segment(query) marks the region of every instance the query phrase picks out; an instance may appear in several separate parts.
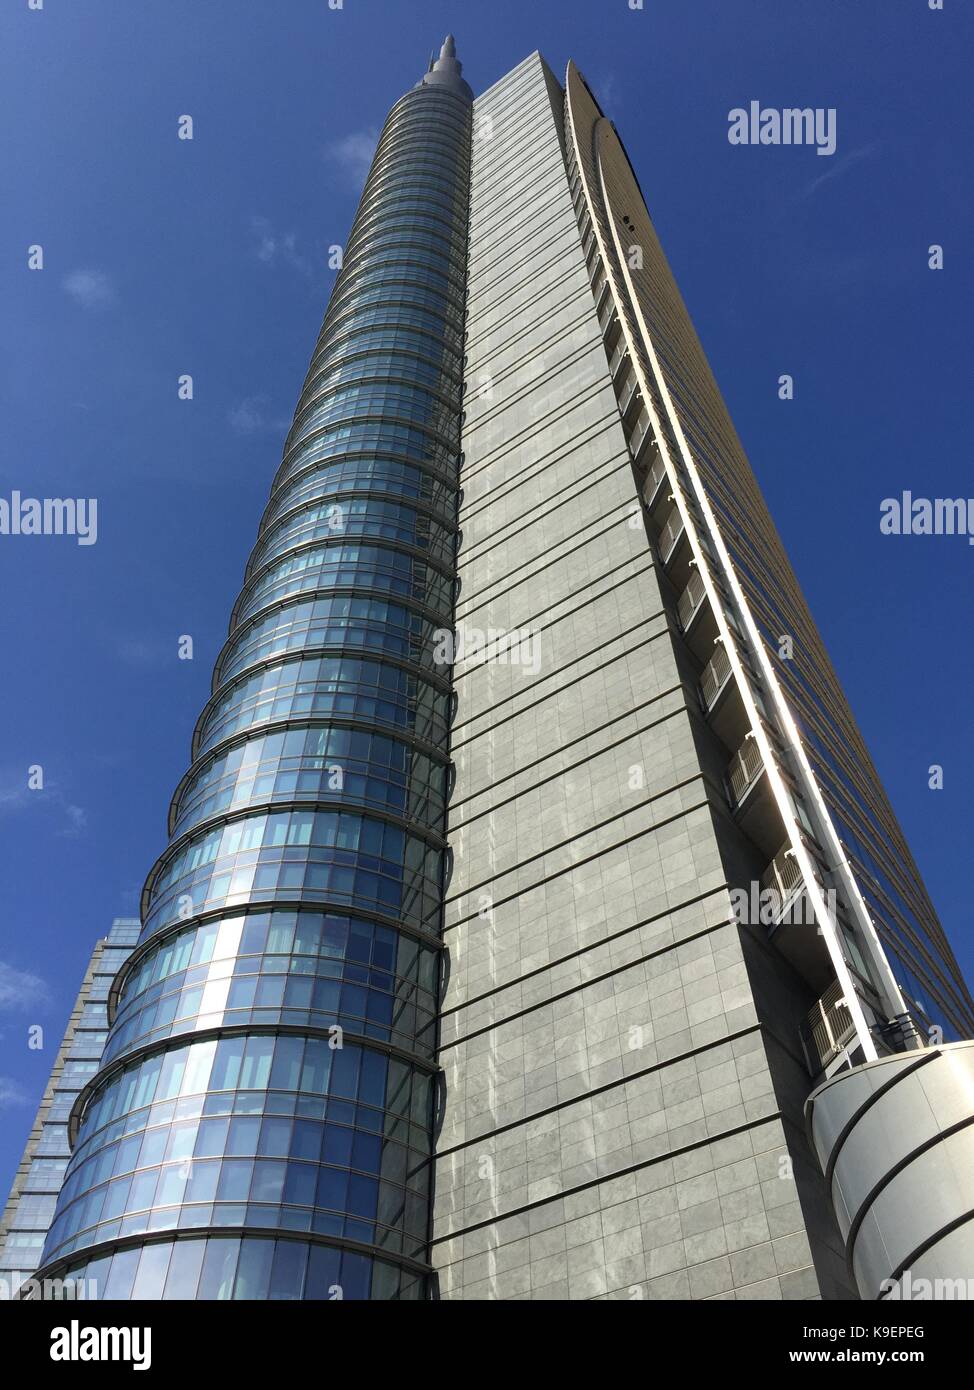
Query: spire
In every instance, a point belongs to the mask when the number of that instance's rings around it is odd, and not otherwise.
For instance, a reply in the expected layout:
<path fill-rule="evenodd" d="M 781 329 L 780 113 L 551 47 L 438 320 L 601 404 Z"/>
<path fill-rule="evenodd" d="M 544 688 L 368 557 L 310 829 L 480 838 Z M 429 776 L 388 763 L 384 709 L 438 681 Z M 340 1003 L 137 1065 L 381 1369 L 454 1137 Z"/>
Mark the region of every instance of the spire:
<path fill-rule="evenodd" d="M 431 63 L 430 68 L 419 85 L 425 85 L 442 87 L 469 101 L 473 100 L 472 90 L 462 77 L 462 65 L 456 57 L 456 46 L 454 36 L 448 33 L 441 47 L 439 57 Z"/>

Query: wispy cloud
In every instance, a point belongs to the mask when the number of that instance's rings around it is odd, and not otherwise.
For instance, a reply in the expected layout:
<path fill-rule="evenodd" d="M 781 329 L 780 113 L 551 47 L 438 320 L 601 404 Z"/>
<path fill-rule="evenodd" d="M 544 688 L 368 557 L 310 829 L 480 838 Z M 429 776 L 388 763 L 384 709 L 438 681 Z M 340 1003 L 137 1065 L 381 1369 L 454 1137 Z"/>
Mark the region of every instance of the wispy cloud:
<path fill-rule="evenodd" d="M 56 834 L 66 838 L 78 838 L 87 827 L 87 811 L 67 798 L 56 783 L 45 782 L 43 788 L 31 789 L 27 784 L 27 773 L 25 768 L 21 773 L 7 773 L 0 777 L 0 815 L 12 815 L 38 808 L 55 811 L 64 818 Z"/>
<path fill-rule="evenodd" d="M 61 834 L 72 838 L 81 834 L 87 827 L 87 813 L 85 809 L 74 804 L 66 803 L 64 808 L 68 823 L 66 828 L 62 830 Z"/>
<path fill-rule="evenodd" d="M 228 413 L 228 422 L 235 433 L 242 435 L 251 435 L 265 430 L 276 433 L 286 432 L 290 425 L 290 421 L 267 413 L 270 401 L 264 393 L 242 399 Z"/>
<path fill-rule="evenodd" d="M 299 249 L 299 239 L 295 232 L 277 230 L 268 219 L 262 216 L 252 216 L 250 223 L 253 254 L 258 261 L 269 267 L 285 267 L 308 277 L 313 273 L 314 267 L 312 259 Z"/>
<path fill-rule="evenodd" d="M 796 197 L 800 202 L 811 197 L 824 185 L 832 180 L 845 174 L 855 166 L 874 156 L 879 148 L 879 142 L 872 142 L 850 152 L 831 164 L 827 171 L 811 181 Z"/>
<path fill-rule="evenodd" d="M 23 1011 L 35 1008 L 48 1002 L 49 994 L 47 984 L 40 976 L 14 968 L 5 962 L 0 961 L 0 1010 L 6 1011 L 15 1010 Z"/>
<path fill-rule="evenodd" d="M 0 1108 L 19 1106 L 27 1103 L 28 1098 L 20 1086 L 10 1078 L 0 1076 Z"/>
<path fill-rule="evenodd" d="M 378 132 L 375 128 L 351 133 L 329 144 L 325 150 L 325 158 L 336 164 L 343 170 L 350 185 L 357 191 L 362 187 L 368 174 L 378 141 Z"/>
<path fill-rule="evenodd" d="M 144 669 L 158 669 L 172 662 L 176 655 L 176 642 L 165 643 L 160 639 L 147 639 L 143 637 L 124 637 L 119 638 L 115 644 L 118 659 L 127 666 Z"/>
<path fill-rule="evenodd" d="M 76 304 L 87 310 L 99 310 L 107 307 L 114 303 L 116 297 L 113 282 L 105 272 L 95 269 L 78 269 L 67 274 L 62 281 L 62 288 Z"/>
<path fill-rule="evenodd" d="M 619 79 L 617 73 L 610 71 L 593 81 L 592 90 L 600 106 L 604 112 L 617 111 L 619 106 L 621 91 Z"/>

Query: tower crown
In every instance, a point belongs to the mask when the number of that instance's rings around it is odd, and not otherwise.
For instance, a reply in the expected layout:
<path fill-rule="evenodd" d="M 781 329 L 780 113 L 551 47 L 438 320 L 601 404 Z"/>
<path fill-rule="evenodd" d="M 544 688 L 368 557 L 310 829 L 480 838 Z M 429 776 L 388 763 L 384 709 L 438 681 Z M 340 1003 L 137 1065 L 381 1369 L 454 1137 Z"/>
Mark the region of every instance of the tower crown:
<path fill-rule="evenodd" d="M 429 69 L 419 85 L 437 86 L 446 88 L 465 100 L 473 102 L 473 91 L 462 77 L 462 65 L 456 56 L 456 46 L 454 36 L 448 33 L 441 47 L 439 57 L 432 61 Z"/>

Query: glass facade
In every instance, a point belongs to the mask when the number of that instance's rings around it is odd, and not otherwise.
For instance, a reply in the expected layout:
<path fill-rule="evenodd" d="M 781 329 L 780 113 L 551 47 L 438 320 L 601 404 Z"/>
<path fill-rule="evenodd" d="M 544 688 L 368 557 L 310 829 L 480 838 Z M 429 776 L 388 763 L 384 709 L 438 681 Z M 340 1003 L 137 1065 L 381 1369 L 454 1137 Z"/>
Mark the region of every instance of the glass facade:
<path fill-rule="evenodd" d="M 453 625 L 471 99 L 449 41 L 421 84 L 396 103 L 384 127 L 213 681 L 212 695 L 196 726 L 190 767 L 172 797 L 169 843 L 145 882 L 138 947 L 111 987 L 107 1044 L 98 1067 L 93 1061 L 70 1117 L 71 1154 L 43 1254 L 41 1277 L 84 1278 L 94 1298 L 414 1298 L 424 1296 L 428 1254 L 435 1046 L 449 769 L 450 667 L 437 661 L 437 634 Z"/>

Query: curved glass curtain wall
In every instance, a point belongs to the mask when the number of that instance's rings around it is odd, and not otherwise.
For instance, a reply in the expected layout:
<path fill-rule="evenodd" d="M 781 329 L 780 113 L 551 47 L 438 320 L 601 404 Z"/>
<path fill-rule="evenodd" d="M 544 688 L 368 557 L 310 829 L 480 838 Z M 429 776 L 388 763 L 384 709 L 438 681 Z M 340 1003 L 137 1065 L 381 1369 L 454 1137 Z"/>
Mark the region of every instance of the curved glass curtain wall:
<path fill-rule="evenodd" d="M 470 115 L 464 84 L 450 79 L 411 90 L 391 111 L 367 182 L 213 682 L 193 740 L 193 762 L 172 798 L 169 846 L 150 872 L 143 895 L 140 945 L 112 989 L 112 1025 L 99 1071 L 72 1116 L 73 1152 L 42 1259 L 43 1273 L 97 1280 L 96 1296 L 112 1298 L 422 1298 L 428 1230 L 433 1076 L 449 767 L 450 672 L 434 663 L 435 632 L 453 624 Z"/>

